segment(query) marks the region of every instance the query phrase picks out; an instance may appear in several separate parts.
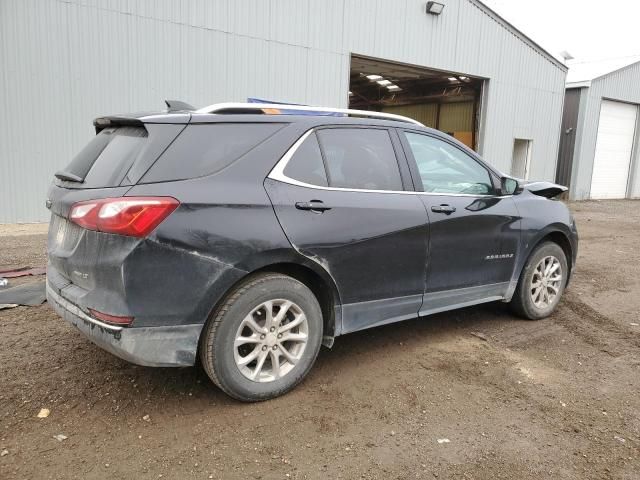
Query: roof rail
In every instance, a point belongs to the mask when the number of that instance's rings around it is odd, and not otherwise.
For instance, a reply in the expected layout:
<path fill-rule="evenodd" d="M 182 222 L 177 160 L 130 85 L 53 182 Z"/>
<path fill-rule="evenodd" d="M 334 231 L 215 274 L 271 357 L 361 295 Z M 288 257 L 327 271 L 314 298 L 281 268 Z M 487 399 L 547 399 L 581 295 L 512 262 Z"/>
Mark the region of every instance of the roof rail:
<path fill-rule="evenodd" d="M 258 113 L 277 114 L 296 114 L 292 112 L 304 112 L 308 115 L 316 114 L 321 115 L 341 114 L 347 116 L 392 120 L 410 123 L 421 126 L 425 126 L 421 123 L 408 117 L 389 113 L 361 110 L 333 108 L 327 107 L 307 106 L 283 104 L 253 103 L 219 103 L 198 109 L 194 113 L 225 113 L 229 114 L 236 113 L 250 113 L 254 112 Z M 279 112 L 286 109 L 286 113 Z"/>

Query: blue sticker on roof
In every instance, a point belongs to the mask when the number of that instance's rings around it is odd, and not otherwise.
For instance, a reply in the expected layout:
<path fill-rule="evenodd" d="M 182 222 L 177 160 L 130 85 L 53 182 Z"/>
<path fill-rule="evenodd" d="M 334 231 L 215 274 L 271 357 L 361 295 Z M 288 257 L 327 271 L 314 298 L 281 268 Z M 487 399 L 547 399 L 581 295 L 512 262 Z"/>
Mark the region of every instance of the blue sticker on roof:
<path fill-rule="evenodd" d="M 281 109 L 269 109 L 268 113 L 276 114 L 293 115 L 325 116 L 343 117 L 347 114 L 336 112 L 321 111 L 313 110 L 311 106 L 309 110 L 290 110 L 285 108 Z M 272 101 L 253 97 L 249 97 L 246 102 L 250 103 L 280 105 L 285 105 L 306 106 L 306 105 L 283 102 Z"/>

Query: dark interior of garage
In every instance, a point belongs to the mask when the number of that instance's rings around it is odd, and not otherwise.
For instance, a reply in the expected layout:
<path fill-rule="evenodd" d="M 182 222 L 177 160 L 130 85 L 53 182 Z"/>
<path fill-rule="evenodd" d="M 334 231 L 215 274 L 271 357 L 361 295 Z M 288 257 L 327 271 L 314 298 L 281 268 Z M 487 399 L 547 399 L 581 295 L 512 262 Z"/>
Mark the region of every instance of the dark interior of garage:
<path fill-rule="evenodd" d="M 471 148 L 477 149 L 477 142 L 482 84 L 483 80 L 457 73 L 441 71 L 391 62 L 384 60 L 352 55 L 351 62 L 349 96 L 349 107 L 356 109 L 382 111 L 411 117 L 430 127 L 446 132 Z"/>

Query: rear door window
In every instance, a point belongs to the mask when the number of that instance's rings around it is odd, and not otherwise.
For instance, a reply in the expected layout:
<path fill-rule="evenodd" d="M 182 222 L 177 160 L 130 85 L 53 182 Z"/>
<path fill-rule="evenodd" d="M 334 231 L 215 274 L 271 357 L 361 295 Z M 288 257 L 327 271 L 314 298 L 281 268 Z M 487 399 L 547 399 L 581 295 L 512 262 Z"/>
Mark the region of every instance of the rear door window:
<path fill-rule="evenodd" d="M 179 180 L 201 177 L 215 173 L 226 167 L 247 153 L 282 128 L 284 124 L 270 123 L 214 123 L 189 125 L 185 129 L 143 177 L 139 183 L 148 183 Z"/>
<path fill-rule="evenodd" d="M 386 190 L 399 191 L 403 190 L 399 167 L 388 130 L 371 128 L 332 128 L 319 130 L 318 134 L 326 165 L 329 187 L 371 190 Z"/>
<path fill-rule="evenodd" d="M 308 184 L 320 186 L 328 186 L 326 173 L 316 135 L 312 132 L 297 149 L 285 168 L 283 174 L 288 177 Z"/>

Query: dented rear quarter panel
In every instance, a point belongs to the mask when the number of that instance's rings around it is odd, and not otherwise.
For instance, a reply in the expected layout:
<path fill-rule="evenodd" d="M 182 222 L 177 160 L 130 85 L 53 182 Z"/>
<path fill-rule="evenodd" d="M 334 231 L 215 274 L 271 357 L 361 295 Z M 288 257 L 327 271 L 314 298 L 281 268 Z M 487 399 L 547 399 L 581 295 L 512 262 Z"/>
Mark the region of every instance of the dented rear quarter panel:
<path fill-rule="evenodd" d="M 233 285 L 251 272 L 269 265 L 286 262 L 304 264 L 310 263 L 292 248 L 281 228 L 261 181 L 300 134 L 300 128 L 285 126 L 282 131 L 218 173 L 194 179 L 137 185 L 127 192 L 127 196 L 149 195 L 154 196 L 171 195 L 180 201 L 180 206 L 146 239 L 131 252 L 123 265 L 123 278 L 128 297 L 134 298 L 137 314 L 135 325 L 203 324 L 213 308 Z"/>

